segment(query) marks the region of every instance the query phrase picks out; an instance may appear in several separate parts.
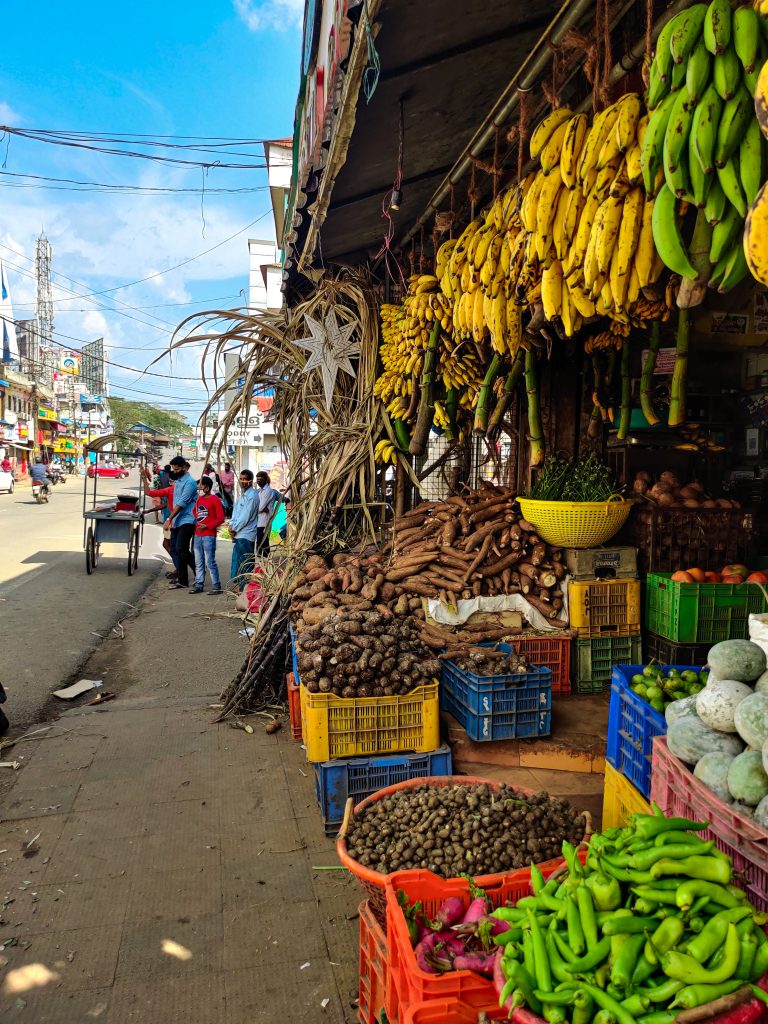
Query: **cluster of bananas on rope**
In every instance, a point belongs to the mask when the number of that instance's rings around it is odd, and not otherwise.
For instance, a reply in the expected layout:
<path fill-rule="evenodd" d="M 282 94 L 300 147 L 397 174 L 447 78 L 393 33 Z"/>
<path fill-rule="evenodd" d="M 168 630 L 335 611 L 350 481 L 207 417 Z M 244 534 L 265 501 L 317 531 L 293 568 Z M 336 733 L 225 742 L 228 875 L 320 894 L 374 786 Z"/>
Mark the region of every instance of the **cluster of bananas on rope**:
<path fill-rule="evenodd" d="M 394 443 L 387 439 L 382 439 L 377 442 L 374 448 L 374 458 L 377 463 L 382 464 L 391 463 L 396 465 L 397 459 L 397 449 Z"/>
<path fill-rule="evenodd" d="M 458 238 L 443 242 L 436 255 L 436 271 L 443 294 L 452 302 L 455 335 L 458 340 L 471 338 L 478 346 L 488 335 L 493 351 L 514 357 L 520 345 L 522 334 L 522 308 L 537 300 L 540 290 L 540 275 L 537 268 L 528 258 L 525 244 L 526 240 L 517 208 L 531 182 L 513 187 L 499 194 L 484 217 L 472 220 Z"/>
<path fill-rule="evenodd" d="M 621 351 L 624 343 L 625 336 L 622 334 L 614 333 L 610 330 L 604 330 L 586 339 L 584 343 L 584 350 L 585 354 L 612 349 L 616 351 Z"/>
<path fill-rule="evenodd" d="M 640 154 L 647 123 L 640 95 L 631 92 L 595 116 L 591 126 L 587 114 L 575 114 L 567 108 L 554 109 L 535 129 L 530 140 L 531 156 L 540 158 L 541 166 L 521 207 L 521 217 L 526 230 L 534 236 L 535 250 L 542 264 L 542 302 L 547 319 L 561 319 L 566 336 L 570 336 L 589 318 L 600 315 L 629 324 L 631 312 L 643 289 L 656 282 L 664 269 L 655 249 L 652 230 L 653 200 L 647 197 L 643 187 Z"/>
<path fill-rule="evenodd" d="M 768 183 L 763 183 L 747 215 L 744 236 L 744 250 L 749 269 L 754 277 L 768 287 Z M 764 137 L 768 140 L 768 59 L 766 59 L 759 74 L 755 92 L 755 110 L 760 128 Z M 761 0 L 762 14 L 768 18 L 768 0 Z"/>
<path fill-rule="evenodd" d="M 768 234 L 764 226 L 757 229 L 756 245 L 744 244 L 745 219 L 765 180 L 765 143 L 761 136 L 759 91 L 761 71 L 768 53 L 765 19 L 749 5 L 732 9 L 730 0 L 694 4 L 668 21 L 661 30 L 649 72 L 647 103 L 651 111 L 640 158 L 646 190 L 655 196 L 652 228 L 656 247 L 666 266 L 686 279 L 703 281 L 725 293 L 746 277 L 750 268 L 748 253 L 754 250 L 756 266 L 768 271 Z M 683 217 L 691 205 L 704 212 L 697 218 L 696 237 L 686 242 Z M 762 86 L 764 108 L 768 79 L 763 74 Z M 768 199 L 761 223 L 768 223 Z M 758 119 L 755 115 L 753 96 L 757 99 Z M 750 232 L 755 231 L 755 218 L 751 219 Z"/>

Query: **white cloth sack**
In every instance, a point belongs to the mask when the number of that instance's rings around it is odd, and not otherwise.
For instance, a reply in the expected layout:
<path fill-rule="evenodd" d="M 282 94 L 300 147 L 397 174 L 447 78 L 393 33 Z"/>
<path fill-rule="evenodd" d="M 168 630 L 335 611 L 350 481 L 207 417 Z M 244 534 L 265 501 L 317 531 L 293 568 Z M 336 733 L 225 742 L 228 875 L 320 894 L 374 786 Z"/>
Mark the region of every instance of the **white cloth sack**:
<path fill-rule="evenodd" d="M 762 648 L 768 659 L 768 614 L 750 614 L 748 618 L 749 630 L 749 639 Z"/>

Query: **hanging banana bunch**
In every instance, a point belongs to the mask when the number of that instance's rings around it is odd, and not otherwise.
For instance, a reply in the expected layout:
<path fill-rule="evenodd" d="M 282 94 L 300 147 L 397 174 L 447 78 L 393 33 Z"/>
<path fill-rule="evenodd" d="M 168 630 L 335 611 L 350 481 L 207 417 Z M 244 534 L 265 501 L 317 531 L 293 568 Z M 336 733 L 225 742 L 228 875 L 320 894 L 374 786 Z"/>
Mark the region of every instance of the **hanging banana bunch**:
<path fill-rule="evenodd" d="M 656 247 L 665 265 L 686 280 L 705 282 L 724 294 L 746 277 L 753 263 L 755 276 L 767 273 L 766 247 L 768 234 L 756 215 L 744 239 L 745 219 L 766 178 L 766 147 L 760 132 L 760 77 L 768 53 L 763 16 L 749 5 L 732 9 L 730 0 L 712 0 L 711 4 L 696 3 L 668 21 L 660 33 L 649 72 L 647 103 L 652 112 L 643 141 L 641 159 L 644 186 L 653 199 L 652 231 Z M 708 260 L 695 259 L 683 220 L 690 206 L 703 210 L 708 228 Z M 700 221 L 697 242 L 701 246 L 702 226 Z M 768 90 L 768 77 L 763 76 L 763 91 Z M 768 200 L 762 219 L 768 223 Z"/>
<path fill-rule="evenodd" d="M 744 248 L 747 264 L 753 276 L 764 285 L 768 285 L 768 183 L 763 183 L 747 215 L 744 236 Z M 768 59 L 765 59 L 759 73 L 754 96 L 757 122 L 764 138 L 763 143 L 764 148 L 768 139 Z M 760 11 L 763 17 L 763 27 L 768 23 L 768 0 L 760 0 Z"/>

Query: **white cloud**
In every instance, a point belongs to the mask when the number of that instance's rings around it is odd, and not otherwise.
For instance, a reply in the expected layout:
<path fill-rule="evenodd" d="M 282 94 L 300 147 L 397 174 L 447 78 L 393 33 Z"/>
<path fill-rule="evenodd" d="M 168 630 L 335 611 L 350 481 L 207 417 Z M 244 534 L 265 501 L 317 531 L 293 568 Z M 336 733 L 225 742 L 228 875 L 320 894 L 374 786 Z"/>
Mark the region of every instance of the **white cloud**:
<path fill-rule="evenodd" d="M 20 114 L 13 109 L 10 105 L 5 102 L 0 100 L 0 123 L 13 127 L 19 126 L 23 120 Z"/>
<path fill-rule="evenodd" d="M 233 0 L 234 7 L 239 17 L 250 31 L 255 32 L 267 29 L 277 29 L 282 30 L 291 29 L 301 25 L 303 17 L 304 5 L 304 0 Z"/>

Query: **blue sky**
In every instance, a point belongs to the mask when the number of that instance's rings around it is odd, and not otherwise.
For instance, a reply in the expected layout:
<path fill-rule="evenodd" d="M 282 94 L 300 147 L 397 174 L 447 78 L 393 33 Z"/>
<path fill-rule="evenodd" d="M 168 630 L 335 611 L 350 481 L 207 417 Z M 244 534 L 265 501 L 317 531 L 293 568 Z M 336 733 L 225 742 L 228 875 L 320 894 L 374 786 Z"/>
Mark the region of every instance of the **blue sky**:
<path fill-rule="evenodd" d="M 137 0 L 132 4 L 5 0 L 3 24 L 3 58 L 0 64 L 0 123 L 31 129 L 231 137 L 256 139 L 290 137 L 297 89 L 303 3 L 299 0 Z M 59 334 L 86 341 L 105 336 L 112 361 L 141 370 L 166 347 L 173 326 L 195 310 L 239 305 L 248 281 L 247 237 L 273 237 L 267 192 L 205 196 L 203 222 L 200 195 L 121 195 L 28 187 L 32 179 L 0 175 L 0 255 L 5 265 L 17 318 L 34 316 L 33 244 L 43 224 L 53 247 L 55 327 Z M 7 136 L 0 144 L 0 171 L 88 181 L 199 189 L 203 172 L 12 137 L 6 151 Z M 194 420 L 204 404 L 205 391 L 196 381 L 200 358 L 190 353 L 173 361 L 176 382 L 110 366 L 113 394 L 178 408 Z M 265 171 L 212 169 L 206 177 L 207 188 L 264 187 Z M 71 295 L 103 291 L 163 271 L 214 246 L 215 251 L 149 281 L 103 295 L 77 298 Z M 152 372 L 171 373 L 167 359 Z M 259 224 L 242 230 L 265 213 Z M 261 161 L 261 146 L 252 149 Z"/>

